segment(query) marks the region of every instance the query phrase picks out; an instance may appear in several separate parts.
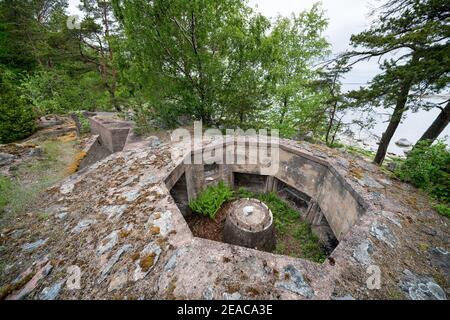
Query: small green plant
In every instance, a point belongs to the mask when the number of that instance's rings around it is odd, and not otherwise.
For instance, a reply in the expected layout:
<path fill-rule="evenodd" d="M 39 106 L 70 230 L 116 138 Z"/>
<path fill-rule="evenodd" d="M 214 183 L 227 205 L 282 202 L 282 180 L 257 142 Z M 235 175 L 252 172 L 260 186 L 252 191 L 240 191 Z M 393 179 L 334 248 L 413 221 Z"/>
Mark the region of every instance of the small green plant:
<path fill-rule="evenodd" d="M 344 145 L 343 148 L 345 150 L 349 153 L 356 156 L 360 156 L 368 158 L 372 158 L 375 156 L 375 152 L 362 148 L 356 146 Z"/>
<path fill-rule="evenodd" d="M 438 212 L 443 215 L 448 217 L 450 209 L 450 152 L 444 141 L 438 141 L 434 144 L 430 146 L 428 142 L 424 141 L 419 143 L 410 153 L 405 161 L 401 162 L 395 173 L 402 181 L 409 182 L 415 186 L 425 191 L 433 198 L 439 202 L 435 207 Z"/>
<path fill-rule="evenodd" d="M 259 195 L 259 199 L 263 202 L 269 207 L 273 214 L 275 227 L 281 234 L 285 233 L 289 224 L 293 223 L 297 220 L 299 220 L 299 213 L 292 209 L 275 194 L 276 193 L 271 192 L 271 193 Z"/>
<path fill-rule="evenodd" d="M 450 218 L 450 207 L 448 205 L 442 204 L 436 204 L 433 206 L 436 211 L 443 216 Z"/>
<path fill-rule="evenodd" d="M 216 186 L 211 186 L 207 187 L 204 191 L 199 194 L 198 197 L 189 204 L 190 208 L 196 213 L 215 219 L 215 217 L 222 204 L 229 200 L 233 198 L 234 194 L 233 190 L 221 180 Z"/>
<path fill-rule="evenodd" d="M 297 228 L 294 233 L 294 237 L 299 240 L 302 250 L 304 257 L 313 261 L 322 263 L 325 259 L 325 255 L 322 246 L 320 245 L 320 241 L 316 235 L 312 232 L 310 224 L 302 223 Z"/>
<path fill-rule="evenodd" d="M 254 193 L 247 190 L 246 188 L 241 187 L 237 190 L 236 194 L 236 198 L 251 198 L 255 197 L 255 195 Z"/>
<path fill-rule="evenodd" d="M 81 127 L 80 131 L 81 131 L 82 135 L 84 133 L 89 133 L 90 131 L 90 123 L 87 117 L 85 117 L 82 111 L 74 111 L 73 113 L 78 117 Z"/>

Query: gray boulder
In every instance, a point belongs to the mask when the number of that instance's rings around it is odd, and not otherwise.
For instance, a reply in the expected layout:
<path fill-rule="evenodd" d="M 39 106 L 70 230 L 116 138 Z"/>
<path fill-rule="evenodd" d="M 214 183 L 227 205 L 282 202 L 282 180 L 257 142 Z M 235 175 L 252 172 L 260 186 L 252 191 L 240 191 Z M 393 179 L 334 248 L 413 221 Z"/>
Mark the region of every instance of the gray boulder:
<path fill-rule="evenodd" d="M 402 138 L 395 142 L 396 145 L 403 148 L 407 148 L 412 146 L 412 142 L 411 142 L 405 138 Z"/>

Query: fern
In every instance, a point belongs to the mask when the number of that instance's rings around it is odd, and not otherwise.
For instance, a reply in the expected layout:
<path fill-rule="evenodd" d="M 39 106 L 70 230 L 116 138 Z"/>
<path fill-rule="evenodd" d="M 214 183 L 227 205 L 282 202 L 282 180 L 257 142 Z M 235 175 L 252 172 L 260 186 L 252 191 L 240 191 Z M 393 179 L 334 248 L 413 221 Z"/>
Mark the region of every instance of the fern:
<path fill-rule="evenodd" d="M 233 198 L 234 194 L 233 190 L 221 180 L 216 186 L 211 186 L 199 194 L 197 198 L 191 202 L 189 205 L 193 212 L 215 219 L 216 215 L 222 204 L 229 200 Z"/>

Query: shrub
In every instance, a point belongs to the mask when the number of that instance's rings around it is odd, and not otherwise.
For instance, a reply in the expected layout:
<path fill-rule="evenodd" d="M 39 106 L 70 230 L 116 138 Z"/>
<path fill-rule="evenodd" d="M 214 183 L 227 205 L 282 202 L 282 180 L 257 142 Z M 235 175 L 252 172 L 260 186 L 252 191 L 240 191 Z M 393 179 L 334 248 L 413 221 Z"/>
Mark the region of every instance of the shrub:
<path fill-rule="evenodd" d="M 204 191 L 199 194 L 198 197 L 189 204 L 190 207 L 194 212 L 214 219 L 216 215 L 222 204 L 229 200 L 233 198 L 234 193 L 232 189 L 221 180 L 216 186 L 211 186 L 207 187 Z"/>
<path fill-rule="evenodd" d="M 409 182 L 417 187 L 422 189 L 428 193 L 435 199 L 441 203 L 438 207 L 438 212 L 443 213 L 448 216 L 450 204 L 450 151 L 444 142 L 438 141 L 430 146 L 426 141 L 420 143 L 411 151 L 406 160 L 399 165 L 395 173 L 402 181 Z"/>
<path fill-rule="evenodd" d="M 35 115 L 32 108 L 26 104 L 25 100 L 21 97 L 21 93 L 16 84 L 19 80 L 15 74 L 0 67 L 0 143 L 8 143 L 25 138 L 32 134 L 35 130 Z"/>

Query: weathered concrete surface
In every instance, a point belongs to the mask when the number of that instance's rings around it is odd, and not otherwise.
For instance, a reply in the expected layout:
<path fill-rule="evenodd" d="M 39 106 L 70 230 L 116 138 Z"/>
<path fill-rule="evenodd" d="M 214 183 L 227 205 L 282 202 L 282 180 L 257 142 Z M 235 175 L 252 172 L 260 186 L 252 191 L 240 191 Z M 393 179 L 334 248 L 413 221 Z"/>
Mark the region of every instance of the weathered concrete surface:
<path fill-rule="evenodd" d="M 104 146 L 98 134 L 89 138 L 84 147 L 83 151 L 86 155 L 81 161 L 79 165 L 79 170 L 80 170 L 102 160 L 108 156 L 112 153 L 109 149 Z"/>
<path fill-rule="evenodd" d="M 38 212 L 49 212 L 49 219 L 41 221 L 37 214 L 25 215 L 1 232 L 1 286 L 11 284 L 16 278 L 30 280 L 10 294 L 7 298 L 110 299 L 173 299 L 177 298 L 198 299 L 325 299 L 344 297 L 359 299 L 432 298 L 448 296 L 450 288 L 445 263 L 440 255 L 432 255 L 431 248 L 441 248 L 447 252 L 449 247 L 448 219 L 438 215 L 429 207 L 427 197 L 411 186 L 392 180 L 377 168 L 362 160 L 324 147 L 283 140 L 285 146 L 322 161 L 323 173 L 318 173 L 310 183 L 299 168 L 294 179 L 281 172 L 280 178 L 286 177 L 285 182 L 298 183 L 315 198 L 321 187 L 314 184 L 328 174 L 338 175 L 339 183 L 328 189 L 330 193 L 343 192 L 336 201 L 346 200 L 349 192 L 357 204 L 365 203 L 365 213 L 360 214 L 356 205 L 347 207 L 353 210 L 343 225 L 333 224 L 340 235 L 340 242 L 327 261 L 322 264 L 193 237 L 181 213 L 170 195 L 166 182 L 172 171 L 180 165 L 171 159 L 171 146 L 166 144 L 155 147 L 116 153 L 68 178 L 48 191 L 45 204 Z M 370 289 L 366 283 L 371 274 L 367 273 L 368 264 L 380 269 L 381 289 Z M 357 183 L 361 177 L 351 168 L 359 168 L 384 187 L 375 189 Z M 431 295 L 412 295 L 405 292 L 411 288 L 421 287 L 426 284 Z M 31 252 L 22 250 L 22 246 L 38 239 L 49 239 Z M 301 170 L 313 170 L 312 165 L 304 160 Z M 410 270 L 413 276 L 405 277 L 404 269 Z M 66 213 L 64 218 L 58 218 L 59 213 Z M 65 283 L 59 288 L 55 285 L 61 282 Z M 48 258 L 39 264 L 44 255 Z M 353 222 L 349 229 L 344 228 Z"/>
<path fill-rule="evenodd" d="M 99 135 L 102 143 L 108 150 L 112 153 L 118 152 L 123 150 L 127 141 L 129 135 L 132 130 L 133 123 L 128 121 L 122 121 L 116 120 L 112 121 L 105 119 L 100 116 L 94 116 L 89 118 L 90 125 L 91 131 L 94 135 Z"/>

